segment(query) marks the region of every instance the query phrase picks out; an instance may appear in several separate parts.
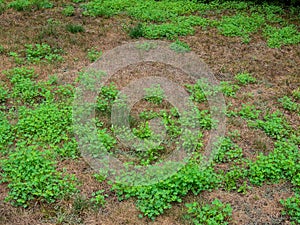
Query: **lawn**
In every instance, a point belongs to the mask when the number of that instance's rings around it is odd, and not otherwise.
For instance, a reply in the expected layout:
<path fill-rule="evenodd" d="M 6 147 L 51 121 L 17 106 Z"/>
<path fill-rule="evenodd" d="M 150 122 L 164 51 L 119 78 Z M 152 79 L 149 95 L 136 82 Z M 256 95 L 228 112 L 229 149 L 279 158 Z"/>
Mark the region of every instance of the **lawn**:
<path fill-rule="evenodd" d="M 300 7 L 295 4 L 290 6 L 246 1 L 128 0 L 0 0 L 0 224 L 167 224 L 199 224 L 203 225 L 224 224 L 300 224 Z"/>

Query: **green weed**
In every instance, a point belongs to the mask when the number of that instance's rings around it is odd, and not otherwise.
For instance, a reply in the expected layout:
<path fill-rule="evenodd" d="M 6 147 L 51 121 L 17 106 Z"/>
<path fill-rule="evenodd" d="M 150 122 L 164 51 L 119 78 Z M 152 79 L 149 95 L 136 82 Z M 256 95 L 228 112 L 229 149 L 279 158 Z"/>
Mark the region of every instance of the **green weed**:
<path fill-rule="evenodd" d="M 193 192 L 194 194 L 198 194 L 202 191 L 206 190 L 210 190 L 214 188 L 219 185 L 220 180 L 218 176 L 211 167 L 202 170 L 197 163 L 191 161 L 183 168 L 177 173 L 170 177 L 165 180 L 150 186 L 123 186 L 121 182 L 113 186 L 113 190 L 115 190 L 120 198 L 136 197 L 137 201 L 136 203 L 138 208 L 143 214 L 143 215 L 153 219 L 164 212 L 167 208 L 168 209 L 172 207 L 171 202 L 181 202 L 183 196 L 187 195 L 189 191 Z"/>
<path fill-rule="evenodd" d="M 244 42 L 248 43 L 250 40 L 250 35 L 253 33 L 257 32 L 265 22 L 265 21 L 264 17 L 258 14 L 253 13 L 250 17 L 244 14 L 237 14 L 234 16 L 224 16 L 219 23 L 217 27 L 221 34 L 222 34 L 226 36 L 237 36 L 242 37 L 243 41 Z"/>
<path fill-rule="evenodd" d="M 261 152 L 255 162 L 249 162 L 249 169 L 247 173 L 247 176 L 252 183 L 257 185 L 261 185 L 263 181 L 268 181 L 277 182 L 282 179 L 291 180 L 295 185 L 299 185 L 300 183 L 297 179 L 297 174 L 299 173 L 300 169 L 298 161 L 299 161 L 299 150 L 297 145 L 288 140 L 276 141 L 274 151 L 265 156 Z"/>
<path fill-rule="evenodd" d="M 282 105 L 284 109 L 291 111 L 298 112 L 300 113 L 300 104 L 297 103 L 291 100 L 293 99 L 289 98 L 291 97 L 285 96 L 277 100 L 282 104 Z"/>
<path fill-rule="evenodd" d="M 46 37 L 51 36 L 55 36 L 55 37 L 59 35 L 58 31 L 59 27 L 61 24 L 61 22 L 57 20 L 51 18 L 47 20 L 45 26 L 42 27 L 42 29 L 39 34 L 38 37 L 40 40 Z"/>
<path fill-rule="evenodd" d="M 9 97 L 9 91 L 7 87 L 5 85 L 1 85 L 0 88 L 0 103 L 5 103 L 6 101 Z"/>
<path fill-rule="evenodd" d="M 59 49 L 54 49 L 49 46 L 48 44 L 42 43 L 44 44 L 34 44 L 36 45 L 29 44 L 25 45 L 25 48 L 26 58 L 28 62 L 37 63 L 41 61 L 53 62 L 54 61 L 62 61 L 63 59 L 63 57 L 59 54 L 63 51 Z"/>
<path fill-rule="evenodd" d="M 230 97 L 235 97 L 236 92 L 241 88 L 238 85 L 232 84 L 229 82 L 225 81 L 221 81 L 220 84 L 220 88 L 224 95 Z"/>
<path fill-rule="evenodd" d="M 296 100 L 300 100 L 300 88 L 293 90 L 292 94 L 293 96 Z"/>
<path fill-rule="evenodd" d="M 7 7 L 5 3 L 5 2 L 2 1 L 4 0 L 0 0 L 0 15 L 5 12 L 5 11 Z"/>
<path fill-rule="evenodd" d="M 259 117 L 259 115 L 261 111 L 256 109 L 255 106 L 247 104 L 242 104 L 242 108 L 241 109 L 238 113 L 238 115 L 245 119 L 258 119 Z"/>
<path fill-rule="evenodd" d="M 219 88 L 213 85 L 206 79 L 199 79 L 195 85 L 193 85 L 187 84 L 186 87 L 188 92 L 191 93 L 191 98 L 192 100 L 200 103 L 206 101 L 207 101 L 206 95 L 207 96 L 214 96 L 219 90 Z"/>
<path fill-rule="evenodd" d="M 229 162 L 235 159 L 239 159 L 243 156 L 243 152 L 241 148 L 230 139 L 229 137 L 225 137 L 225 138 L 220 139 L 218 143 L 215 144 L 216 150 L 216 154 L 214 158 L 214 161 L 218 163 L 223 162 L 221 163 Z"/>
<path fill-rule="evenodd" d="M 0 153 L 2 154 L 6 154 L 4 153 L 8 152 L 8 147 L 12 145 L 14 140 L 13 126 L 10 123 L 7 117 L 4 112 L 0 111 Z"/>
<path fill-rule="evenodd" d="M 145 92 L 145 100 L 149 102 L 151 102 L 155 104 L 161 104 L 164 98 L 164 91 L 159 84 L 155 85 L 152 85 L 152 86 L 148 88 L 144 88 Z"/>
<path fill-rule="evenodd" d="M 152 24 L 144 25 L 143 28 L 143 36 L 150 39 L 157 39 L 161 38 L 174 39 L 179 36 L 183 36 L 190 35 L 194 34 L 195 31 L 193 27 L 198 26 L 206 27 L 210 24 L 208 19 L 197 16 L 182 16 L 174 19 L 172 22 L 168 22 L 160 24 Z"/>
<path fill-rule="evenodd" d="M 141 123 L 137 128 L 133 128 L 133 134 L 140 138 L 142 138 L 142 139 L 151 137 L 153 133 L 152 130 L 151 130 L 148 122 L 144 122 L 146 123 Z"/>
<path fill-rule="evenodd" d="M 83 10 L 84 10 L 83 15 L 88 16 L 94 16 L 92 17 L 101 16 L 110 17 L 119 13 L 125 10 L 126 8 L 127 7 L 133 4 L 134 2 L 127 0 L 115 0 L 111 1 L 105 0 L 100 3 L 100 2 L 96 0 L 92 0 L 87 3 L 82 4 Z"/>
<path fill-rule="evenodd" d="M 239 84 L 244 85 L 254 83 L 256 82 L 256 78 L 252 77 L 249 73 L 240 73 L 236 75 L 235 74 L 235 79 L 237 80 Z"/>
<path fill-rule="evenodd" d="M 160 113 L 155 112 L 151 110 L 149 111 L 144 111 L 139 114 L 139 118 L 145 120 L 150 120 L 154 118 L 156 118 L 160 116 Z"/>
<path fill-rule="evenodd" d="M 246 169 L 242 168 L 238 166 L 234 166 L 233 168 L 229 168 L 231 169 L 224 175 L 223 180 L 224 184 L 223 184 L 225 189 L 229 191 L 234 190 L 235 190 L 238 192 L 243 192 L 245 191 L 244 188 L 240 188 L 241 186 L 240 184 L 243 178 L 244 180 L 246 172 Z"/>
<path fill-rule="evenodd" d="M 73 16 L 75 14 L 75 10 L 74 6 L 70 5 L 68 5 L 64 7 L 62 11 L 62 14 L 66 16 Z"/>
<path fill-rule="evenodd" d="M 9 54 L 8 55 L 13 58 L 15 63 L 19 65 L 20 65 L 24 64 L 24 60 L 18 53 L 14 52 L 9 52 Z"/>
<path fill-rule="evenodd" d="M 175 42 L 174 42 L 170 45 L 170 49 L 178 53 L 182 53 L 189 52 L 190 50 L 190 48 L 188 44 L 184 42 L 182 42 L 178 40 Z"/>
<path fill-rule="evenodd" d="M 11 84 L 13 85 L 12 90 L 10 94 L 10 98 L 11 96 L 15 102 L 22 103 L 27 103 L 32 104 L 40 100 L 45 98 L 45 94 L 46 90 L 41 86 L 40 86 L 32 79 L 37 77 L 33 69 L 26 67 L 14 67 L 16 68 L 9 70 L 3 72 L 5 73 L 10 80 Z"/>
<path fill-rule="evenodd" d="M 160 116 L 161 118 L 162 116 L 162 122 L 163 122 L 166 129 L 168 135 L 172 138 L 177 138 L 182 132 L 182 130 L 180 126 L 181 124 L 177 117 L 175 118 L 170 114 L 164 111 L 161 111 Z"/>
<path fill-rule="evenodd" d="M 18 11 L 28 11 L 33 9 L 37 9 L 37 10 L 45 8 L 52 8 L 53 6 L 53 5 L 50 1 L 46 0 L 15 0 L 11 2 L 8 5 L 9 8 L 12 8 Z"/>
<path fill-rule="evenodd" d="M 255 120 L 257 121 L 252 124 L 253 125 L 256 127 L 260 128 L 265 131 L 266 134 L 273 138 L 280 139 L 284 138 L 289 136 L 291 128 L 289 124 L 286 121 L 286 120 L 282 114 L 278 111 L 277 111 L 271 114 L 267 114 L 264 118 L 264 120 Z"/>
<path fill-rule="evenodd" d="M 216 126 L 217 121 L 213 120 L 209 111 L 210 110 L 200 110 L 196 107 L 192 109 L 192 113 L 187 115 L 186 116 L 184 112 L 183 115 L 183 116 L 179 118 L 179 121 L 181 125 L 189 127 L 195 127 L 207 130 L 209 130 Z"/>
<path fill-rule="evenodd" d="M 17 140 L 25 140 L 28 144 L 33 143 L 42 143 L 46 144 L 55 145 L 60 143 L 64 141 L 69 141 L 71 132 L 71 107 L 67 106 L 60 108 L 57 104 L 44 103 L 39 105 L 34 109 L 30 109 L 23 106 L 19 108 L 19 119 L 15 127 L 16 131 L 16 136 Z M 72 154 L 73 152 L 69 153 Z"/>
<path fill-rule="evenodd" d="M 60 172 L 56 171 L 54 162 L 49 159 L 51 154 L 50 152 L 43 152 L 39 151 L 33 146 L 26 146 L 20 145 L 15 152 L 11 153 L 7 159 L 1 160 L 2 176 L 1 182 L 8 182 L 8 187 L 10 190 L 8 196 L 6 197 L 6 201 L 11 201 L 12 205 L 27 207 L 32 200 L 45 201 L 49 203 L 66 196 L 76 191 L 76 189 L 72 181 L 72 176 L 65 176 Z"/>
<path fill-rule="evenodd" d="M 136 47 L 138 49 L 144 50 L 147 51 L 151 51 L 149 50 L 154 49 L 158 46 L 154 43 L 149 42 L 145 42 L 141 44 L 137 44 Z"/>
<path fill-rule="evenodd" d="M 169 23 L 164 23 L 162 24 L 151 24 L 143 26 L 143 36 L 149 39 L 157 39 L 162 38 L 173 39 L 179 36 L 182 36 L 191 35 L 194 33 L 194 29 L 183 24 Z"/>
<path fill-rule="evenodd" d="M 280 202 L 284 207 L 285 208 L 283 212 L 281 213 L 284 215 L 288 215 L 293 222 L 290 224 L 299 224 L 300 222 L 300 195 L 297 193 L 295 193 L 295 196 L 288 198 L 285 200 L 281 200 Z"/>
<path fill-rule="evenodd" d="M 105 190 L 99 190 L 97 191 L 92 193 L 92 199 L 91 197 L 90 201 L 94 207 L 102 207 L 104 206 L 106 202 L 105 197 L 108 197 L 108 195 L 104 194 L 103 195 L 104 191 Z"/>
<path fill-rule="evenodd" d="M 294 25 L 291 25 L 281 28 L 274 27 L 270 26 L 266 26 L 263 33 L 264 33 L 264 35 L 267 39 L 267 43 L 269 47 L 274 48 L 279 48 L 283 45 L 297 44 L 300 43 L 300 33 Z"/>
<path fill-rule="evenodd" d="M 87 55 L 88 59 L 92 62 L 94 62 L 102 56 L 102 51 L 99 51 L 94 48 L 92 48 L 88 50 Z"/>
<path fill-rule="evenodd" d="M 98 129 L 97 134 L 99 141 L 102 143 L 106 150 L 109 150 L 114 147 L 117 142 L 115 138 L 112 135 L 108 133 L 107 129 L 103 128 L 104 129 Z"/>
<path fill-rule="evenodd" d="M 231 215 L 232 217 L 232 209 L 230 205 L 231 204 L 223 204 L 219 199 L 215 199 L 211 204 L 208 204 L 201 206 L 196 202 L 185 204 L 188 209 L 187 214 L 188 212 L 188 218 L 190 218 L 195 225 L 205 225 L 220 224 L 224 225 L 228 224 L 232 220 Z"/>
<path fill-rule="evenodd" d="M 110 109 L 113 102 L 116 98 L 119 92 L 114 84 L 115 83 L 110 83 L 109 85 L 105 86 L 102 87 L 98 98 L 97 99 L 96 109 L 101 112 L 105 112 L 106 111 L 110 112 Z"/>

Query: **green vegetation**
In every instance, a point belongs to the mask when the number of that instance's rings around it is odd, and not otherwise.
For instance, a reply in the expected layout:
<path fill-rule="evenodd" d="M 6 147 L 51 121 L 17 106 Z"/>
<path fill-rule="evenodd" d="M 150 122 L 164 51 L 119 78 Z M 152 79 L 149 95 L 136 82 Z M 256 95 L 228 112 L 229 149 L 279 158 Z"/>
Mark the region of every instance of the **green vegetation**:
<path fill-rule="evenodd" d="M 214 160 L 215 162 L 220 163 L 229 162 L 236 159 L 240 159 L 242 156 L 242 149 L 234 143 L 232 141 L 229 137 L 225 137 L 218 141 L 220 142 L 215 144 L 218 149 L 216 150 L 216 154 Z"/>
<path fill-rule="evenodd" d="M 90 200 L 93 205 L 97 207 L 102 207 L 104 206 L 106 202 L 105 197 L 109 197 L 105 194 L 103 194 L 104 192 L 104 190 L 99 190 L 97 191 L 92 193 L 92 198 Z"/>
<path fill-rule="evenodd" d="M 300 196 L 297 192 L 294 196 L 285 200 L 282 200 L 281 202 L 285 208 L 285 211 L 283 211 L 283 215 L 289 215 L 292 221 L 294 221 L 290 224 L 299 224 L 300 222 Z"/>
<path fill-rule="evenodd" d="M 143 27 L 142 23 L 138 23 L 138 24 L 134 26 L 129 28 L 128 31 L 130 37 L 133 38 L 137 38 L 135 39 L 142 37 L 143 37 L 143 32 L 144 34 Z"/>
<path fill-rule="evenodd" d="M 147 88 L 145 88 L 145 100 L 151 102 L 155 104 L 161 104 L 164 98 L 164 92 L 160 85 L 152 85 L 151 87 Z"/>
<path fill-rule="evenodd" d="M 215 86 L 213 86 L 207 79 L 201 78 L 203 79 L 199 79 L 196 84 L 193 85 L 189 84 L 186 85 L 187 91 L 190 93 L 191 97 L 192 100 L 200 103 L 206 101 L 207 96 L 214 96 L 219 91 L 219 87 Z"/>
<path fill-rule="evenodd" d="M 274 48 L 279 48 L 283 45 L 296 44 L 300 43 L 300 33 L 294 25 L 290 25 L 288 26 L 287 26 L 280 28 L 269 26 L 266 27 L 264 31 L 264 34 L 267 38 L 267 43 L 269 47 Z"/>
<path fill-rule="evenodd" d="M 13 205 L 27 207 L 30 200 L 39 199 L 40 201 L 53 202 L 57 199 L 61 198 L 76 191 L 75 187 L 72 183 L 72 177 L 68 176 L 63 177 L 62 173 L 56 171 L 54 164 L 50 157 L 50 152 L 46 151 L 42 152 L 38 150 L 33 146 L 25 146 L 21 143 L 14 152 L 9 155 L 8 159 L 1 160 L 1 167 L 3 171 L 1 175 L 1 182 L 9 182 L 8 186 L 10 190 L 6 200 L 11 202 Z"/>
<path fill-rule="evenodd" d="M 75 33 L 85 32 L 85 30 L 83 26 L 82 25 L 74 24 L 67 24 L 66 27 L 66 29 L 68 32 Z"/>
<path fill-rule="evenodd" d="M 235 79 L 237 80 L 239 84 L 244 85 L 248 84 L 252 84 L 256 82 L 256 79 L 253 77 L 248 73 L 240 73 L 236 75 L 235 74 Z"/>
<path fill-rule="evenodd" d="M 9 93 L 7 87 L 6 88 L 3 84 L 3 86 L 0 86 L 0 103 L 5 103 L 6 101 L 9 97 Z"/>
<path fill-rule="evenodd" d="M 52 1 L 44 0 L 17 0 L 10 2 L 8 5 L 9 8 L 12 8 L 18 11 L 29 11 L 33 9 L 37 9 L 37 10 L 41 9 L 52 8 L 53 6 L 54 5 L 50 2 Z"/>
<path fill-rule="evenodd" d="M 286 96 L 283 97 L 278 100 L 281 104 L 282 104 L 283 108 L 290 111 L 299 112 L 300 115 L 300 104 L 293 101 L 290 97 Z"/>
<path fill-rule="evenodd" d="M 137 44 L 136 47 L 138 49 L 139 49 L 143 50 L 148 51 L 152 49 L 154 49 L 158 46 L 154 43 L 149 42 L 145 42 L 141 44 Z"/>
<path fill-rule="evenodd" d="M 1 45 L 0 46 L 0 54 L 4 53 L 5 52 L 5 48 Z"/>
<path fill-rule="evenodd" d="M 99 51 L 94 48 L 92 48 L 88 50 L 87 55 L 88 59 L 92 62 L 96 61 L 98 59 L 102 56 L 102 51 Z"/>
<path fill-rule="evenodd" d="M 195 31 L 194 27 L 201 26 L 203 30 L 209 27 L 217 27 L 220 33 L 226 36 L 234 36 L 241 37 L 244 43 L 249 43 L 253 34 L 263 31 L 269 47 L 276 48 L 283 46 L 281 45 L 295 44 L 299 43 L 299 32 L 294 25 L 290 25 L 280 28 L 272 26 L 277 23 L 286 24 L 286 22 L 283 18 L 284 10 L 279 6 L 266 4 L 256 5 L 250 2 L 226 2 L 212 1 L 209 3 L 179 0 L 175 1 L 161 1 L 149 0 L 145 2 L 141 2 L 137 0 L 131 1 L 123 1 L 117 0 L 111 1 L 105 0 L 100 3 L 96 1 L 90 1 L 81 5 L 83 9 L 83 15 L 96 17 L 99 16 L 111 17 L 120 14 L 125 14 L 135 21 L 139 21 L 136 25 L 128 29 L 129 36 L 133 38 L 145 37 L 151 39 L 165 38 L 170 39 L 174 39 L 180 36 L 193 35 Z M 223 16 L 220 20 L 203 18 L 203 15 L 209 14 L 212 10 L 225 11 L 230 12 L 230 15 Z"/>
<path fill-rule="evenodd" d="M 4 154 L 8 152 L 8 150 L 7 149 L 13 144 L 14 140 L 13 126 L 10 123 L 10 122 L 4 112 L 0 111 L 0 132 L 1 130 L 0 137 L 0 154 Z"/>
<path fill-rule="evenodd" d="M 188 44 L 180 41 L 178 39 L 175 43 L 174 41 L 170 46 L 170 50 L 171 49 L 176 52 L 180 53 L 189 52 L 190 50 L 190 48 Z"/>
<path fill-rule="evenodd" d="M 59 54 L 63 51 L 59 49 L 54 49 L 50 46 L 47 44 L 43 44 L 45 43 L 41 44 L 34 44 L 36 45 L 29 44 L 25 45 L 25 48 L 26 58 L 28 62 L 32 62 L 35 63 L 45 60 L 49 62 L 56 61 L 62 61 L 63 59 L 63 57 Z"/>
<path fill-rule="evenodd" d="M 161 38 L 174 39 L 179 36 L 182 36 L 193 35 L 195 31 L 194 26 L 201 26 L 205 28 L 209 25 L 209 21 L 206 19 L 201 17 L 195 16 L 191 16 L 187 17 L 179 17 L 175 19 L 171 22 L 168 22 L 160 24 L 147 24 L 149 25 L 144 24 L 142 28 L 142 32 L 143 36 L 149 39 L 157 39 Z"/>
<path fill-rule="evenodd" d="M 207 204 L 202 206 L 202 207 L 196 202 L 185 204 L 188 209 L 188 218 L 192 218 L 192 221 L 194 225 L 205 225 L 220 224 L 224 224 L 224 225 L 228 224 L 232 220 L 231 215 L 232 217 L 232 209 L 230 205 L 231 204 L 223 204 L 219 199 L 215 199 L 211 204 Z"/>
<path fill-rule="evenodd" d="M 221 81 L 220 84 L 220 89 L 223 93 L 226 96 L 231 97 L 235 97 L 236 93 L 240 88 L 238 85 L 234 84 L 233 84 L 230 82 L 225 81 Z"/>
<path fill-rule="evenodd" d="M 296 100 L 300 100 L 300 88 L 293 90 L 292 94 L 293 96 Z"/>
<path fill-rule="evenodd" d="M 228 36 L 237 36 L 242 37 L 244 43 L 245 42 L 246 43 L 250 41 L 250 34 L 253 33 L 257 32 L 260 27 L 265 23 L 264 17 L 258 14 L 253 14 L 250 16 L 245 15 L 241 14 L 238 14 L 234 16 L 224 16 L 219 23 L 217 27 L 218 29 L 223 35 Z"/>
<path fill-rule="evenodd" d="M 70 5 L 68 5 L 64 7 L 62 11 L 62 14 L 66 16 L 73 16 L 75 14 L 75 10 L 74 6 Z"/>
<path fill-rule="evenodd" d="M 264 181 L 268 181 L 277 182 L 283 179 L 291 180 L 292 183 L 299 186 L 300 179 L 298 178 L 300 170 L 300 167 L 298 163 L 299 157 L 299 150 L 297 145 L 288 140 L 279 141 L 275 142 L 275 146 L 274 151 L 265 156 L 261 153 L 257 158 L 255 162 L 249 162 L 249 169 L 247 173 L 250 181 L 254 184 L 261 185 Z"/>
<path fill-rule="evenodd" d="M 264 120 L 256 120 L 255 123 L 251 124 L 254 125 L 256 127 L 260 128 L 265 131 L 265 133 L 271 137 L 276 139 L 280 139 L 288 137 L 290 133 L 291 128 L 289 124 L 287 123 L 285 118 L 280 111 L 276 111 L 276 112 L 269 114 L 271 113 L 267 113 L 264 117 Z"/>
<path fill-rule="evenodd" d="M 5 9 L 6 11 L 6 6 L 3 0 L 1 0 L 0 3 L 0 16 L 3 12 L 4 14 Z"/>
<path fill-rule="evenodd" d="M 142 213 L 149 218 L 153 219 L 164 212 L 167 209 L 171 208 L 171 202 L 181 202 L 183 196 L 187 195 L 190 190 L 194 194 L 198 194 L 204 190 L 211 190 L 219 185 L 220 179 L 218 175 L 214 172 L 212 167 L 206 168 L 205 170 L 201 170 L 199 166 L 195 161 L 191 161 L 182 169 L 171 177 L 165 180 L 153 185 L 147 186 L 136 186 L 138 187 L 123 186 L 120 184 L 116 184 L 113 188 L 122 199 L 124 198 L 135 197 L 137 198 L 137 206 Z"/>
<path fill-rule="evenodd" d="M 258 119 L 259 117 L 259 115 L 261 111 L 256 109 L 255 106 L 246 104 L 242 104 L 242 108 L 241 109 L 238 113 L 238 115 L 245 119 Z"/>
<path fill-rule="evenodd" d="M 101 88 L 100 95 L 97 99 L 97 102 L 96 109 L 101 112 L 110 111 L 110 109 L 114 100 L 115 100 L 119 92 L 114 84 L 115 83 L 110 83 L 110 84 Z"/>
<path fill-rule="evenodd" d="M 64 158 L 68 157 L 73 158 L 77 158 L 77 143 L 73 135 L 71 128 L 71 110 L 70 105 L 73 94 L 73 86 L 56 86 L 55 77 L 50 77 L 49 81 L 39 82 L 35 80 L 38 76 L 32 68 L 26 67 L 16 67 L 10 70 L 4 71 L 10 83 L 10 88 L 3 86 L 1 89 L 1 101 L 14 104 L 4 108 L 8 114 L 0 110 L 1 118 L 0 131 L 1 129 L 0 142 L 1 156 L 7 155 L 7 158 L 1 158 L 1 182 L 8 183 L 8 187 L 10 191 L 6 199 L 15 205 L 20 205 L 25 207 L 29 206 L 31 201 L 42 201 L 51 202 L 74 193 L 76 190 L 74 182 L 74 178 L 64 173 L 56 171 L 55 159 Z M 17 119 L 14 123 L 10 121 Z"/>
<path fill-rule="evenodd" d="M 300 224 L 299 188 L 300 184 L 300 131 L 299 127 L 300 103 L 300 88 L 296 65 L 300 40 L 299 25 L 299 7 L 284 7 L 267 3 L 259 4 L 241 1 L 131 0 L 68 0 L 63 2 L 44 0 L 0 0 L 0 14 L 3 19 L 0 29 L 3 41 L 0 46 L 1 65 L 5 68 L 1 71 L 0 93 L 0 192 L 7 193 L 4 200 L 15 206 L 23 207 L 26 215 L 34 209 L 41 220 L 35 223 L 79 224 L 88 223 L 85 216 L 103 216 L 105 211 L 113 209 L 118 198 L 122 210 L 133 202 L 141 214 L 137 221 L 125 219 L 119 223 L 145 224 L 173 208 L 181 208 L 175 214 L 167 212 L 166 217 L 171 216 L 170 222 L 192 224 L 223 224 L 240 223 L 232 218 L 232 211 L 245 210 L 236 205 L 225 204 L 218 199 L 211 201 L 208 192 L 244 195 L 250 190 L 255 194 L 281 184 L 288 190 L 281 190 L 288 198 L 282 199 L 262 195 L 258 198 L 267 198 L 276 205 L 280 202 L 283 208 L 279 223 Z M 141 39 L 162 39 L 168 42 L 167 49 L 184 60 L 192 49 L 209 63 L 220 82 L 213 82 L 204 75 L 197 81 L 174 73 L 174 79 L 187 91 L 193 104 L 190 112 L 184 112 L 168 102 L 167 87 L 157 84 L 144 88 L 144 96 L 133 105 L 126 120 L 130 127 L 119 127 L 111 121 L 113 104 L 125 104 L 121 90 L 129 79 L 109 79 L 100 89 L 94 105 L 95 118 L 92 119 L 96 135 L 95 140 L 99 141 L 103 151 L 119 160 L 127 168 L 150 169 L 141 175 L 133 173 L 118 173 L 115 182 L 110 179 L 115 171 L 91 171 L 85 163 L 76 138 L 77 127 L 73 126 L 73 103 L 80 81 L 87 86 L 87 91 L 96 91 L 86 72 L 79 72 L 76 79 L 76 71 L 82 71 L 82 67 L 101 59 L 103 53 L 100 49 L 107 51 L 117 45 L 130 42 L 130 38 Z M 215 133 L 220 122 L 215 116 L 224 112 L 211 106 L 211 97 L 220 95 L 225 97 L 228 111 L 223 113 L 227 123 L 220 138 L 212 139 L 210 134 Z M 134 47 L 141 53 L 149 54 L 159 46 L 158 42 L 148 40 L 139 42 Z M 180 149 L 179 144 L 189 154 L 185 161 L 177 160 L 178 155 L 168 161 Z M 0 218 L 0 223 L 12 224 L 7 212 L 3 206 L 4 214 Z M 140 65 L 134 71 L 126 70 L 134 80 Z M 107 74 L 97 71 L 94 75 L 98 80 Z M 91 158 L 101 157 L 101 152 L 92 152 Z M 29 19 L 23 23 L 25 27 L 20 26 L 19 18 Z M 77 174 L 84 171 L 87 176 L 83 178 Z M 210 150 L 206 147 L 212 147 L 212 155 L 206 154 Z M 280 67 L 280 77 L 274 77 Z M 189 199 L 204 199 L 200 203 Z M 180 164 L 177 172 L 171 170 Z M 167 169 L 162 171 L 164 162 Z"/>

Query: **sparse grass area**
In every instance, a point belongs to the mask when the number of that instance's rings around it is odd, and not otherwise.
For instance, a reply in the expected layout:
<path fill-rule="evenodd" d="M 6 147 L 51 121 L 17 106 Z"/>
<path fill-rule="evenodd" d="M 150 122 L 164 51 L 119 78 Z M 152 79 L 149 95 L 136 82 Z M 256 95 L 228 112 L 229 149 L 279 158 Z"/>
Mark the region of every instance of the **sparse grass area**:
<path fill-rule="evenodd" d="M 85 30 L 83 26 L 82 25 L 74 24 L 67 24 L 66 26 L 66 30 L 72 33 L 77 33 L 84 32 Z"/>
<path fill-rule="evenodd" d="M 44 0 L 0 0 L 0 219 L 0 224 L 84 224 L 99 220 L 104 224 L 299 224 L 300 147 L 300 114 L 299 45 L 300 41 L 299 24 L 299 7 L 285 7 L 278 5 L 238 1 L 221 2 L 217 1 L 149 0 L 68 0 L 63 2 Z M 168 48 L 183 59 L 188 54 L 200 55 L 209 66 L 219 81 L 214 84 L 202 77 L 194 82 L 174 69 L 166 69 L 158 64 L 151 64 L 154 68 L 147 72 L 147 65 L 133 65 L 115 72 L 115 76 L 100 88 L 95 107 L 95 120 L 96 138 L 108 154 L 115 157 L 127 167 L 152 168 L 149 174 L 145 172 L 142 178 L 146 180 L 163 173 L 161 165 L 177 148 L 179 142 L 187 151 L 192 150 L 191 158 L 176 172 L 154 184 L 131 186 L 135 176 L 117 176 L 114 183 L 104 171 L 93 171 L 81 155 L 73 126 L 72 107 L 76 90 L 80 82 L 89 82 L 83 67 L 101 59 L 102 54 L 123 43 L 135 41 L 131 39 L 161 39 L 169 42 Z M 167 102 L 166 91 L 159 83 L 143 89 L 145 96 L 132 106 L 128 120 L 131 129 L 124 128 L 124 136 L 117 135 L 119 130 L 111 121 L 113 103 L 122 103 L 121 90 L 130 82 L 145 75 L 157 76 L 160 74 L 177 82 L 185 89 L 193 103 L 192 113 L 182 112 Z M 224 115 L 227 119 L 224 135 L 212 143 L 213 157 L 207 166 L 203 168 L 204 153 L 210 138 L 209 134 L 215 131 L 220 122 L 212 117 L 217 113 L 215 108 L 209 108 L 210 98 L 223 94 L 228 109 Z M 136 45 L 137 51 L 149 53 L 158 47 L 155 43 L 146 41 Z M 288 188 L 278 191 L 272 189 L 279 183 Z M 257 191 L 259 187 L 267 193 L 264 197 Z M 171 170 L 175 164 L 172 160 L 167 166 Z M 263 210 L 254 206 L 258 201 Z M 125 145 L 122 138 L 131 144 Z M 272 191 L 278 193 L 270 197 Z M 116 58 L 111 61 L 119 64 Z M 252 204 L 245 203 L 249 198 Z M 39 214 L 31 216 L 32 211 Z"/>

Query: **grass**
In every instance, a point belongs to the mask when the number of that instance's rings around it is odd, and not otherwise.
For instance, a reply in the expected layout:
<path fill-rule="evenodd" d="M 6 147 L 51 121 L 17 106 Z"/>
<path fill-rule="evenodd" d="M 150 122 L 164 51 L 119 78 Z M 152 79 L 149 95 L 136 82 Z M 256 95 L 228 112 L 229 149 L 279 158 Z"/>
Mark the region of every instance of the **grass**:
<path fill-rule="evenodd" d="M 82 25 L 74 24 L 68 24 L 66 25 L 66 29 L 68 32 L 75 33 L 73 34 L 78 33 L 85 32 L 85 30 L 83 26 Z"/>
<path fill-rule="evenodd" d="M 3 198 L 0 204 L 6 217 L 0 217 L 1 223 L 13 224 L 14 217 L 25 219 L 18 215 L 9 214 L 22 207 L 26 215 L 34 211 L 41 215 L 29 217 L 36 223 L 87 223 L 103 216 L 112 223 L 146 224 L 153 220 L 160 223 L 197 224 L 235 224 L 236 215 L 249 212 L 244 207 L 248 198 L 254 199 L 263 191 L 274 191 L 279 182 L 290 190 L 280 190 L 275 197 L 260 196 L 261 200 L 276 205 L 276 218 L 259 217 L 259 213 L 251 215 L 243 223 L 250 224 L 252 219 L 259 223 L 267 223 L 274 219 L 283 224 L 288 221 L 295 224 L 299 223 L 299 194 L 300 178 L 299 155 L 300 133 L 299 127 L 300 97 L 299 80 L 297 76 L 297 65 L 299 45 L 299 21 L 297 8 L 284 8 L 278 5 L 231 1 L 227 2 L 171 1 L 107 0 L 99 1 L 69 0 L 62 3 L 45 0 L 21 0 L 4 2 L 0 0 L 0 13 L 3 18 L 3 30 L 1 27 L 0 63 L 3 68 L 0 72 L 0 188 Z M 121 173 L 114 183 L 105 171 L 91 171 L 80 153 L 73 125 L 72 108 L 76 89 L 80 82 L 90 82 L 82 70 L 84 66 L 101 59 L 103 53 L 132 39 L 160 39 L 170 42 L 167 46 L 172 53 L 182 59 L 189 54 L 197 54 L 212 67 L 219 82 L 213 85 L 205 77 L 193 82 L 171 69 L 166 70 L 155 63 L 154 68 L 169 74 L 185 89 L 193 103 L 192 116 L 180 111 L 167 102 L 166 91 L 159 84 L 144 88 L 144 96 L 132 107 L 128 120 L 130 127 L 123 136 L 118 135 L 118 128 L 111 123 L 112 107 L 115 103 L 122 103 L 120 95 L 123 85 L 133 77 L 156 74 L 145 67 L 139 72 L 139 64 L 116 72 L 118 78 L 109 80 L 100 89 L 95 104 L 95 120 L 96 138 L 102 145 L 102 150 L 124 163 L 126 168 L 152 168 L 141 176 L 127 176 Z M 214 113 L 222 113 L 209 106 L 209 98 L 223 94 L 228 107 L 225 135 L 212 142 L 214 154 L 207 167 L 203 167 L 203 157 L 210 133 L 215 131 L 220 121 L 214 120 Z M 179 142 L 188 151 L 194 149 L 190 159 L 177 171 L 171 170 L 178 165 L 171 161 L 164 168 L 160 166 L 177 148 Z M 135 46 L 140 53 L 150 53 L 159 46 L 147 41 Z M 161 175 L 164 179 L 149 185 L 129 185 L 136 182 L 157 179 Z M 24 20 L 24 28 L 18 25 L 19 15 L 35 26 L 28 25 Z M 239 195 L 240 200 L 228 202 L 226 196 Z M 139 141 L 125 145 L 121 139 Z M 285 71 L 283 76 L 277 76 L 275 71 Z M 7 37 L 18 37 L 13 44 Z M 6 17 L 15 19 L 13 23 L 8 23 Z M 133 203 L 138 210 L 131 212 Z M 198 131 L 185 129 L 197 127 Z M 159 127 L 152 125 L 159 120 Z M 114 29 L 123 26 L 124 30 Z M 97 157 L 98 151 L 91 157 Z"/>

